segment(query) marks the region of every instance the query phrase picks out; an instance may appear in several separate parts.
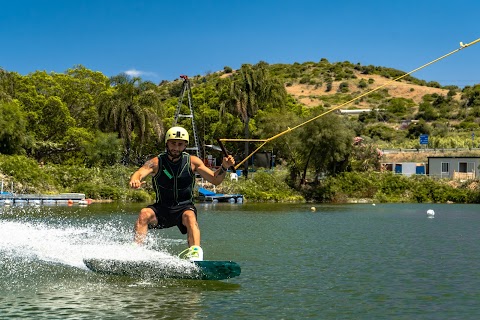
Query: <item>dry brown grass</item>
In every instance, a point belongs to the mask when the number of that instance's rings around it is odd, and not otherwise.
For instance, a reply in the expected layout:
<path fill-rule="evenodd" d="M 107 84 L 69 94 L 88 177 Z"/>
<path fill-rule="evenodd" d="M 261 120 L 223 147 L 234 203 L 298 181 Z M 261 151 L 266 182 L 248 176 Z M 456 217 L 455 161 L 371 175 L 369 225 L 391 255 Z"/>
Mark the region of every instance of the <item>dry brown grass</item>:
<path fill-rule="evenodd" d="M 298 102 L 308 107 L 312 107 L 324 104 L 318 97 L 333 95 L 337 93 L 341 82 L 349 82 L 349 92 L 359 92 L 358 83 L 363 79 L 368 82 L 372 78 L 374 82 L 367 89 L 363 89 L 362 93 L 382 86 L 382 89 L 388 90 L 389 95 L 393 97 L 401 97 L 407 99 L 411 99 L 417 104 L 421 103 L 423 95 L 430 94 L 437 94 L 447 96 L 448 89 L 443 89 L 417 85 L 406 82 L 402 80 L 392 82 L 392 80 L 378 75 L 364 75 L 356 70 L 355 75 L 358 79 L 335 81 L 332 84 L 332 89 L 327 92 L 325 83 L 320 87 L 315 85 L 301 84 L 295 84 L 285 87 L 287 92 L 296 98 Z M 370 107 L 367 102 L 359 102 L 354 106 L 360 109 L 364 108 L 369 109 Z M 237 70 L 233 70 L 232 73 L 220 75 L 221 78 L 229 77 L 237 72 Z M 348 109 L 349 105 L 345 105 L 345 109 Z M 459 94 L 454 98 L 459 99 Z"/>
<path fill-rule="evenodd" d="M 447 95 L 448 91 L 447 89 L 434 88 L 407 83 L 402 81 L 390 82 L 393 80 L 377 75 L 366 75 L 356 72 L 357 79 L 346 81 L 334 81 L 332 84 L 332 90 L 326 93 L 326 85 L 316 88 L 316 85 L 296 84 L 286 87 L 287 92 L 295 97 L 301 103 L 310 107 L 321 105 L 322 101 L 316 97 L 336 94 L 341 82 L 349 82 L 349 92 L 355 92 L 359 91 L 358 84 L 361 79 L 368 80 L 373 78 L 374 82 L 364 92 L 383 86 L 392 97 L 402 97 L 408 99 L 412 99 L 416 104 L 420 103 L 424 95 L 436 93 L 442 95 Z M 354 106 L 360 108 L 371 108 L 366 102 L 360 102 Z M 345 108 L 349 108 L 348 104 Z"/>

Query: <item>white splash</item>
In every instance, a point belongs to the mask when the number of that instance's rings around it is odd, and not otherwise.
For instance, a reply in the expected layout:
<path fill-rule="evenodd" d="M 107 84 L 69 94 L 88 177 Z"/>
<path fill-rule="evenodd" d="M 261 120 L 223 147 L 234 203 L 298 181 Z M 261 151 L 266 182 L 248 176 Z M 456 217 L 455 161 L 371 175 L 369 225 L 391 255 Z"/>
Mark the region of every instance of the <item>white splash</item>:
<path fill-rule="evenodd" d="M 118 225 L 100 224 L 84 224 L 80 226 L 72 226 L 67 223 L 59 225 L 57 220 L 54 225 L 43 222 L 29 221 L 16 220 L 0 220 L 0 254 L 4 257 L 37 260 L 70 266 L 82 269 L 87 269 L 83 261 L 84 258 L 97 258 L 127 260 L 154 260 L 171 261 L 181 266 L 182 261 L 169 253 L 150 249 L 148 245 L 144 246 L 139 246 L 132 244 L 132 229 L 123 230 Z"/>

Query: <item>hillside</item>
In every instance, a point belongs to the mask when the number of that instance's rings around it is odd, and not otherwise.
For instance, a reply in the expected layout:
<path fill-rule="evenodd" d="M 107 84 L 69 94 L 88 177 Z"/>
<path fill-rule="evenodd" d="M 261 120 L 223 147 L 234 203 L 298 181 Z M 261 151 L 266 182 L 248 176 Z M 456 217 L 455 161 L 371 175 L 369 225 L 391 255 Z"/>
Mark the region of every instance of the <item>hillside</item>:
<path fill-rule="evenodd" d="M 406 76 L 404 71 L 380 66 L 354 64 L 347 61 L 330 63 L 327 59 L 322 58 L 317 62 L 310 61 L 290 64 L 271 64 L 260 62 L 254 66 L 247 64 L 247 68 L 265 68 L 268 72 L 269 76 L 283 84 L 286 91 L 296 102 L 307 110 L 314 107 L 322 107 L 326 110 L 337 109 L 376 109 L 377 112 L 348 115 L 352 128 L 354 127 L 357 135 L 361 136 L 382 149 L 413 149 L 420 148 L 418 137 L 422 134 L 428 134 L 430 138 L 428 148 L 444 149 L 471 148 L 472 144 L 479 145 L 480 105 L 480 86 L 460 88 L 456 86 L 441 86 L 438 82 L 421 80 L 410 75 Z M 242 69 L 234 70 L 226 66 L 223 71 L 219 71 L 209 75 L 208 80 L 224 79 L 239 80 L 246 76 Z M 427 154 L 422 153 L 401 153 L 385 155 L 386 161 L 398 161 L 402 158 L 406 161 L 426 161 Z M 199 86 L 204 84 L 203 78 L 199 75 L 196 79 Z M 349 104 L 345 103 L 363 94 L 365 95 Z M 471 140 L 474 132 L 475 141 Z M 400 81 L 392 81 L 400 77 Z"/>
<path fill-rule="evenodd" d="M 439 149 L 432 152 L 425 152 L 420 148 L 418 152 L 408 152 L 402 151 L 384 154 L 383 161 L 388 162 L 426 162 L 429 156 L 459 156 L 458 152 L 452 149 L 463 148 L 462 154 L 467 155 L 478 156 L 480 152 L 468 149 L 471 145 L 471 133 L 477 130 L 479 119 L 471 116 L 475 114 L 475 107 L 469 112 L 462 113 L 461 106 L 466 104 L 461 89 L 453 87 L 443 87 L 429 86 L 422 80 L 407 78 L 397 81 L 392 81 L 399 74 L 385 76 L 371 73 L 367 74 L 359 70 L 353 70 L 350 75 L 339 80 L 332 80 L 327 88 L 326 77 L 318 78 L 312 83 L 300 83 L 299 78 L 291 80 L 285 86 L 287 92 L 298 102 L 307 107 L 323 106 L 329 108 L 336 108 L 346 101 L 380 87 L 380 89 L 353 102 L 341 107 L 341 109 L 372 109 L 378 107 L 382 109 L 389 106 L 389 99 L 398 98 L 411 103 L 403 112 L 393 114 L 380 122 L 374 119 L 364 123 L 366 129 L 364 133 L 368 134 L 369 127 L 381 126 L 390 128 L 392 133 L 399 137 L 408 135 L 408 128 L 403 125 L 404 120 L 419 119 L 425 122 L 428 131 L 419 133 L 428 133 L 433 137 L 450 141 L 442 144 L 428 146 Z M 381 148 L 419 148 L 413 137 L 413 144 L 385 143 L 389 134 L 376 133 L 376 136 L 371 135 Z M 420 111 L 419 105 L 427 101 L 431 106 L 429 113 L 426 117 L 424 111 Z M 452 148 L 448 151 L 444 151 L 443 148 Z M 396 140 L 401 143 L 401 138 Z M 345 89 L 347 83 L 349 89 Z M 441 98 L 429 98 L 433 96 Z M 437 100 L 437 104 L 431 102 Z"/>
<path fill-rule="evenodd" d="M 365 75 L 359 72 L 355 72 L 356 79 L 336 81 L 332 81 L 332 90 L 327 91 L 325 86 L 318 87 L 317 85 L 301 84 L 297 83 L 286 87 L 287 92 L 296 98 L 298 102 L 309 107 L 317 106 L 322 104 L 321 96 L 331 96 L 339 93 L 340 83 L 347 82 L 349 86 L 349 92 L 359 92 L 358 85 L 361 79 L 368 80 L 373 78 L 373 84 L 360 93 L 380 87 L 392 80 L 379 75 Z M 449 91 L 448 89 L 436 88 L 415 84 L 402 80 L 388 84 L 382 88 L 388 90 L 390 97 L 399 97 L 407 99 L 411 99 L 418 105 L 421 101 L 423 96 L 427 94 L 437 94 L 446 96 Z M 355 103 L 355 108 L 369 108 L 371 107 L 367 101 Z M 459 99 L 458 94 L 456 99 Z M 345 106 L 347 108 L 352 106 Z"/>

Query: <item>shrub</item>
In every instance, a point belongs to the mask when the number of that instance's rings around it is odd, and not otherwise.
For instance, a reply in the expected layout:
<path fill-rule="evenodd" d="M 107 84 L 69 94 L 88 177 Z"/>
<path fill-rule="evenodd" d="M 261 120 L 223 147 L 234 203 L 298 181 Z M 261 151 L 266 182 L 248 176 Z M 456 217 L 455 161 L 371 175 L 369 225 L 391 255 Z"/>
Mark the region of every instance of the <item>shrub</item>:
<path fill-rule="evenodd" d="M 343 83 L 340 83 L 338 91 L 344 93 L 349 92 L 349 84 L 346 82 L 341 82 Z"/>
<path fill-rule="evenodd" d="M 311 79 L 308 77 L 302 77 L 299 81 L 300 84 L 305 84 L 309 83 Z"/>
<path fill-rule="evenodd" d="M 85 194 L 87 198 L 102 199 L 121 200 L 125 200 L 126 189 L 107 185 L 101 185 L 93 183 L 87 182 L 83 182 L 73 187 L 72 192 L 83 193 Z"/>
<path fill-rule="evenodd" d="M 262 169 L 257 171 L 249 176 L 249 179 L 240 178 L 239 181 L 231 181 L 225 180 L 217 189 L 224 193 L 236 193 L 243 194 L 246 200 L 261 201 L 273 201 L 278 202 L 303 201 L 304 199 L 299 193 L 289 187 L 285 181 L 287 171 L 283 170 L 267 171 Z"/>
<path fill-rule="evenodd" d="M 0 155 L 0 172 L 9 177 L 14 184 L 14 191 L 18 193 L 33 193 L 44 192 L 48 193 L 57 191 L 58 179 L 54 179 L 54 177 L 48 174 L 46 170 L 37 163 L 36 161 L 25 156 L 12 156 Z"/>
<path fill-rule="evenodd" d="M 364 79 L 362 79 L 359 81 L 358 88 L 364 89 L 368 87 L 368 84 L 366 80 Z"/>
<path fill-rule="evenodd" d="M 446 180 L 436 180 L 423 175 L 414 175 L 410 177 L 395 174 L 391 172 L 379 173 L 372 172 L 360 173 L 351 172 L 341 174 L 336 177 L 330 177 L 326 179 L 314 190 L 308 190 L 308 195 L 307 199 L 324 202 L 344 202 L 351 198 L 365 198 L 372 199 L 377 202 L 393 202 L 444 203 L 449 201 L 457 203 L 478 203 L 480 196 L 479 192 L 475 190 L 471 190 L 467 187 L 459 188 L 452 187 Z"/>

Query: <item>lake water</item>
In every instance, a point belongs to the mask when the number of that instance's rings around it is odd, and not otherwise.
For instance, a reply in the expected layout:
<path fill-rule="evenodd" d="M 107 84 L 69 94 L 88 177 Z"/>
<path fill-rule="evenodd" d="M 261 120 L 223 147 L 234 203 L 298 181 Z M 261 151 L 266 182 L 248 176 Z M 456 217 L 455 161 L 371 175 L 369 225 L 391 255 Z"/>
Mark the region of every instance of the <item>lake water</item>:
<path fill-rule="evenodd" d="M 311 213 L 311 204 L 198 204 L 205 258 L 212 260 L 234 260 L 242 266 L 242 276 L 224 281 L 134 279 L 126 277 L 100 275 L 87 270 L 82 261 L 83 257 L 174 256 L 186 247 L 186 241 L 176 228 L 150 232 L 146 249 L 131 246 L 133 224 L 141 204 L 94 204 L 87 207 L 0 207 L 0 319 L 319 319 L 479 319 L 480 312 L 480 205 L 398 204 L 314 205 L 317 210 Z M 426 213 L 430 209 L 434 210 L 435 218 L 429 218 Z"/>

